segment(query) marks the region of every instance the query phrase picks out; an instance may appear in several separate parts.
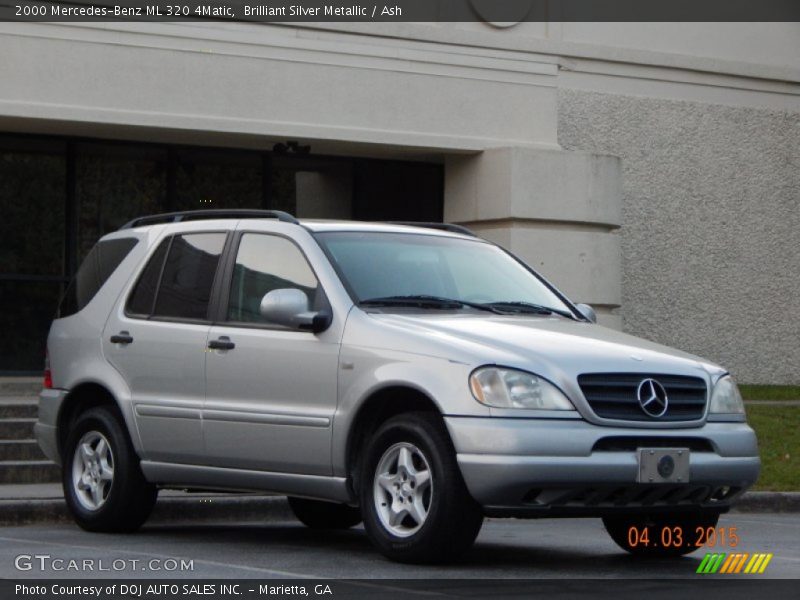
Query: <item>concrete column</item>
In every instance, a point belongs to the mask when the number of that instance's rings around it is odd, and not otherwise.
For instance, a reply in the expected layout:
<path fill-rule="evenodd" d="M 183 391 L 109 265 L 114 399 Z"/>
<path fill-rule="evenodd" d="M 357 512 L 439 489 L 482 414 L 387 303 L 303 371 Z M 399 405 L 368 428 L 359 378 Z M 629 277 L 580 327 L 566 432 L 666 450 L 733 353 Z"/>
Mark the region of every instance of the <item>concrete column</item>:
<path fill-rule="evenodd" d="M 446 221 L 466 225 L 482 236 L 514 252 L 545 276 L 574 301 L 590 303 L 597 310 L 600 324 L 621 329 L 621 318 L 618 312 L 621 300 L 621 256 L 618 229 L 620 225 L 621 183 L 620 161 L 617 157 L 567 151 L 509 147 L 490 149 L 476 155 L 448 156 L 446 163 L 444 216 Z"/>

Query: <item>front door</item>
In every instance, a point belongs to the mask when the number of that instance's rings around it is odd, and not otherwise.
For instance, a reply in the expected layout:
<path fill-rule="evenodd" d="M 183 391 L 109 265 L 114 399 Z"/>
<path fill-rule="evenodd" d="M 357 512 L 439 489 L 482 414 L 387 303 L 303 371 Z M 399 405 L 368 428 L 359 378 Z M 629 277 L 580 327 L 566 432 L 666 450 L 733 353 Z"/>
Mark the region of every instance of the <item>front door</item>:
<path fill-rule="evenodd" d="M 268 471 L 324 475 L 331 475 L 331 425 L 337 399 L 337 370 L 339 341 L 333 332 L 314 333 L 287 328 L 266 321 L 259 312 L 261 298 L 273 289 L 296 288 L 307 294 L 311 308 L 319 308 L 327 302 L 322 289 L 304 254 L 294 242 L 282 236 L 267 233 L 243 232 L 234 243 L 235 261 L 229 270 L 226 296 L 223 290 L 220 322 L 211 327 L 206 362 L 207 397 L 203 413 L 204 433 L 208 462 L 216 466 Z"/>
<path fill-rule="evenodd" d="M 207 315 L 215 275 L 226 237 L 225 233 L 214 232 L 177 235 L 165 239 L 152 254 L 127 300 L 123 298 L 106 325 L 103 336 L 104 354 L 122 375 L 129 386 L 136 422 L 143 448 L 143 459 L 154 461 L 200 464 L 204 459 L 201 413 L 205 395 L 205 354 L 210 323 Z"/>

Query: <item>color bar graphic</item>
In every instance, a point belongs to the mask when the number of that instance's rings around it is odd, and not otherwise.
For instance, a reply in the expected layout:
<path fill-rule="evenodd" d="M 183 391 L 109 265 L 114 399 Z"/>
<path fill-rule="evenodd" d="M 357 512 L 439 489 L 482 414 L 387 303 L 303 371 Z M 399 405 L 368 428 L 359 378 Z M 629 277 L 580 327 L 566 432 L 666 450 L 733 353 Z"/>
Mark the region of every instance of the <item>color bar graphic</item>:
<path fill-rule="evenodd" d="M 725 553 L 714 553 L 706 555 L 701 563 L 695 573 L 710 574 L 716 573 L 726 556 Z"/>
<path fill-rule="evenodd" d="M 722 553 L 707 553 L 697 568 L 696 573 L 701 574 L 713 574 L 717 573 L 724 574 L 759 574 L 764 573 L 773 556 L 773 553 L 757 553 L 753 554 L 745 553 L 734 553 L 730 554 Z"/>

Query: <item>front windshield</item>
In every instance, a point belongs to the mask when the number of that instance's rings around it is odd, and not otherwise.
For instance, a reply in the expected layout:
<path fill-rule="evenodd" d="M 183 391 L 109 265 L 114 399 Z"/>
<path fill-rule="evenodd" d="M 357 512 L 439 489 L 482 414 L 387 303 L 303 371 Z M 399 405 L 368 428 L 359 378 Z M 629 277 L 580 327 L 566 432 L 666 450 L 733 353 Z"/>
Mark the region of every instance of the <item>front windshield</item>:
<path fill-rule="evenodd" d="M 362 232 L 326 232 L 317 234 L 317 239 L 327 250 L 339 272 L 360 304 L 378 299 L 423 296 L 489 305 L 513 303 L 535 305 L 572 315 L 572 311 L 542 282 L 512 257 L 498 247 L 482 241 L 421 234 Z"/>

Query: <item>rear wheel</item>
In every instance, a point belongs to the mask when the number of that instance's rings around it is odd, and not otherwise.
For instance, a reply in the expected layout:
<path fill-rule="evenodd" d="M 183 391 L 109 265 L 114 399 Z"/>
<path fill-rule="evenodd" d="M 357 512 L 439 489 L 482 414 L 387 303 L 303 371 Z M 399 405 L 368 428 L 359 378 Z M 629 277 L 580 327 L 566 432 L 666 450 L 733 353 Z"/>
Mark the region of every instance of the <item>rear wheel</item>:
<path fill-rule="evenodd" d="M 148 517 L 155 503 L 158 489 L 146 482 L 139 466 L 139 461 L 126 432 L 114 412 L 104 407 L 91 409 L 80 415 L 72 427 L 66 441 L 62 467 L 62 483 L 68 507 L 78 525 L 89 531 L 112 532 L 129 532 L 138 529 Z"/>
<path fill-rule="evenodd" d="M 705 530 L 715 527 L 719 518 L 719 513 L 696 513 L 698 514 L 676 515 L 638 516 L 604 518 L 603 523 L 610 536 L 618 546 L 632 554 L 640 556 L 680 556 L 696 551 L 699 547 L 696 543 L 699 529 Z"/>
<path fill-rule="evenodd" d="M 361 470 L 360 498 L 365 528 L 373 544 L 388 558 L 402 562 L 431 563 L 453 560 L 470 548 L 480 530 L 483 518 L 481 508 L 470 495 L 462 478 L 448 434 L 440 418 L 426 413 L 411 413 L 392 418 L 382 425 L 367 444 Z"/>
<path fill-rule="evenodd" d="M 348 506 L 349 505 L 292 497 L 288 497 L 290 507 L 297 518 L 308 527 L 314 529 L 347 529 L 360 523 L 362 519 L 360 509 Z"/>

